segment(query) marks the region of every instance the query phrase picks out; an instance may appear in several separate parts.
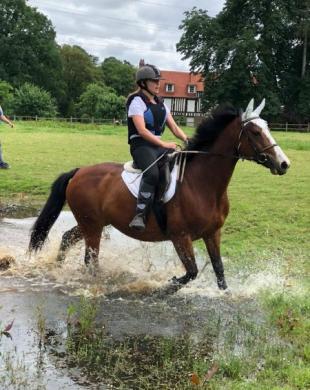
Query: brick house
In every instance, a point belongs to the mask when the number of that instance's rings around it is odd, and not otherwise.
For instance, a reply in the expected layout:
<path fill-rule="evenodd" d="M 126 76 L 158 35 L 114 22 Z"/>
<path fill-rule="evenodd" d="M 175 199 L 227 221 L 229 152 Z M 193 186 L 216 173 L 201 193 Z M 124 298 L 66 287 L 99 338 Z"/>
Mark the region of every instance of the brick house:
<path fill-rule="evenodd" d="M 166 105 L 170 108 L 171 112 L 174 117 L 186 117 L 186 121 L 187 125 L 193 125 L 195 117 L 201 116 L 201 98 L 204 89 L 204 85 L 201 74 L 194 74 L 190 72 L 180 71 L 168 71 L 162 70 L 161 75 L 163 79 L 160 86 L 160 94 L 164 99 Z"/>

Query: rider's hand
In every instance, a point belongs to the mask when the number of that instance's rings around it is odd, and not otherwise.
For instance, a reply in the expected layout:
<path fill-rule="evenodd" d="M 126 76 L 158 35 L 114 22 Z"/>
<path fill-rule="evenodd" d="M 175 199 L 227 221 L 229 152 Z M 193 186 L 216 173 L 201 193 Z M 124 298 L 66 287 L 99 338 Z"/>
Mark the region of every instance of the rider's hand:
<path fill-rule="evenodd" d="M 163 142 L 163 147 L 169 149 L 173 149 L 174 151 L 177 147 L 176 143 L 174 142 Z"/>

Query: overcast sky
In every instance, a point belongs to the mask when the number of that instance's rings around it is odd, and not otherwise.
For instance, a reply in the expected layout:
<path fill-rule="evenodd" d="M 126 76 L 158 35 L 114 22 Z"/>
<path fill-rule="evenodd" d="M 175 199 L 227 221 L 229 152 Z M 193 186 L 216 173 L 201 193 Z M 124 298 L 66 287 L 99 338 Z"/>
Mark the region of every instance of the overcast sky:
<path fill-rule="evenodd" d="M 209 16 L 214 16 L 222 10 L 225 0 L 95 0 L 27 0 L 28 5 L 35 7 L 50 19 L 57 33 L 56 39 L 59 44 L 79 45 L 89 53 L 98 57 L 100 61 L 108 57 L 113 56 L 121 60 L 126 60 L 137 66 L 140 58 L 144 58 L 146 63 L 152 63 L 165 70 L 188 70 L 188 61 L 181 61 L 181 55 L 176 52 L 176 43 L 180 40 L 181 32 L 178 28 L 184 16 L 184 11 L 191 10 L 194 6 L 208 11 Z"/>

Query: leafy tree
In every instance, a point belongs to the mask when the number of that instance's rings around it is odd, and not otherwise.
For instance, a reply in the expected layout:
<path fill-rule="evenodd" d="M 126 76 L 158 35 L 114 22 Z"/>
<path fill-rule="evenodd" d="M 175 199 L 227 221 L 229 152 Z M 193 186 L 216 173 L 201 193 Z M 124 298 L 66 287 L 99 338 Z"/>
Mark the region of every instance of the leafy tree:
<path fill-rule="evenodd" d="M 72 111 L 74 104 L 85 90 L 88 85 L 94 82 L 99 81 L 100 77 L 100 70 L 96 65 L 97 59 L 89 54 L 82 48 L 78 46 L 63 45 L 60 50 L 63 69 L 63 76 L 66 87 L 66 98 L 62 101 L 61 110 L 65 115 L 72 115 Z"/>
<path fill-rule="evenodd" d="M 103 76 L 103 80 L 106 85 L 113 88 L 117 94 L 125 97 L 129 95 L 135 88 L 135 78 L 136 68 L 128 62 L 119 60 L 114 57 L 109 57 L 104 60 L 101 65 Z"/>
<path fill-rule="evenodd" d="M 86 89 L 86 90 L 81 96 L 79 102 L 76 106 L 76 111 L 79 116 L 88 118 L 92 117 L 96 119 L 113 119 L 111 118 L 122 119 L 125 115 L 125 98 L 121 96 L 117 96 L 114 90 L 108 87 L 97 84 L 90 84 Z"/>
<path fill-rule="evenodd" d="M 0 105 L 3 106 L 4 106 L 5 111 L 7 114 L 11 114 L 12 112 L 11 108 L 13 97 L 13 88 L 8 82 L 0 80 Z"/>
<path fill-rule="evenodd" d="M 182 53 L 184 58 L 190 59 L 192 71 L 201 71 L 205 79 L 204 109 L 207 110 L 218 103 L 227 100 L 243 108 L 252 96 L 258 100 L 265 96 L 268 102 L 265 112 L 270 119 L 278 117 L 282 112 L 281 106 L 285 106 L 285 115 L 293 107 L 297 107 L 301 91 L 301 87 L 299 83 L 302 65 L 302 58 L 306 58 L 302 51 L 304 40 L 297 38 L 298 25 L 300 17 L 296 10 L 308 9 L 307 0 L 262 0 L 258 2 L 254 0 L 227 0 L 223 11 L 214 18 L 209 17 L 206 11 L 195 8 L 185 13 L 185 18 L 180 27 L 184 32 L 177 46 L 178 51 Z"/>
<path fill-rule="evenodd" d="M 50 93 L 30 83 L 26 83 L 19 88 L 16 92 L 13 102 L 14 111 L 15 115 L 26 116 L 55 117 L 57 115 L 57 111 L 55 99 L 51 97 Z"/>
<path fill-rule="evenodd" d="M 0 79 L 6 80 L 15 87 L 17 87 L 26 82 L 31 82 L 38 85 L 51 92 L 55 97 L 59 98 L 63 93 L 63 86 L 61 74 L 61 64 L 58 47 L 55 41 L 55 31 L 51 23 L 46 16 L 26 4 L 25 0 L 1 0 L 0 25 L 0 36 L 1 40 L 0 49 Z"/>

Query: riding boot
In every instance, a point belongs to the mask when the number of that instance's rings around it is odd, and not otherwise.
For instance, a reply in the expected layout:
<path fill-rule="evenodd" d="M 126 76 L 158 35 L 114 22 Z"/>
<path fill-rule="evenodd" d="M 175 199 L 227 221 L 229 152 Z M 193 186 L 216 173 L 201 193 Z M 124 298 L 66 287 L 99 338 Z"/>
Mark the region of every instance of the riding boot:
<path fill-rule="evenodd" d="M 142 178 L 139 190 L 137 201 L 136 214 L 132 221 L 130 222 L 129 227 L 142 232 L 145 228 L 146 220 L 152 205 L 154 197 L 155 190 L 155 186 L 149 184 L 143 181 L 143 178 Z"/>

